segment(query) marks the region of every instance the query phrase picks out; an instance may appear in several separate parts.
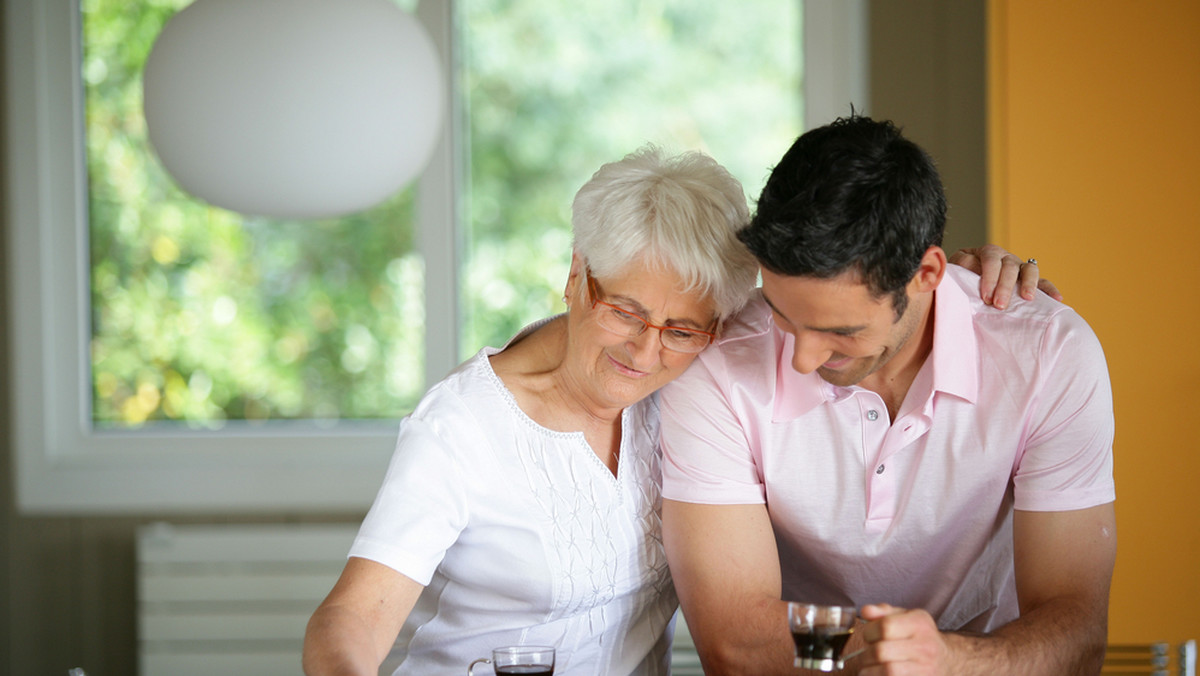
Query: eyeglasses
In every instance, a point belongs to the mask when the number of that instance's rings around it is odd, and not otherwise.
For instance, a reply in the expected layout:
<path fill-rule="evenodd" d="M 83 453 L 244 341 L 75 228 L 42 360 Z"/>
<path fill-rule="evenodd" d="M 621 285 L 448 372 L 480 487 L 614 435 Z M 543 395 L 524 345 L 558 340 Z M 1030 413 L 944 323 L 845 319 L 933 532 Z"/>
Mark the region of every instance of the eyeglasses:
<path fill-rule="evenodd" d="M 615 334 L 631 338 L 641 335 L 649 328 L 658 329 L 661 345 L 665 348 L 677 352 L 693 354 L 703 351 L 715 337 L 714 333 L 690 328 L 654 325 L 638 315 L 606 302 L 600 300 L 601 293 L 589 269 L 585 267 L 585 279 L 593 310 L 602 305 L 601 311 L 595 314 L 597 322 L 601 327 Z"/>

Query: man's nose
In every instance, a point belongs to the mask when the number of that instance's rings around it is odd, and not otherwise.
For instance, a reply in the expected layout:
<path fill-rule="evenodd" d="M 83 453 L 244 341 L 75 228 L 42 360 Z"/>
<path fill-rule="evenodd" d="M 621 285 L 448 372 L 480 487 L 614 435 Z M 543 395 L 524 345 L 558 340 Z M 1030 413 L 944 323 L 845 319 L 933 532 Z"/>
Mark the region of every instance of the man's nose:
<path fill-rule="evenodd" d="M 800 373 L 805 374 L 811 373 L 831 358 L 834 351 L 827 345 L 827 341 L 821 335 L 807 331 L 797 331 L 794 335 L 794 350 L 792 360 L 793 369 Z"/>

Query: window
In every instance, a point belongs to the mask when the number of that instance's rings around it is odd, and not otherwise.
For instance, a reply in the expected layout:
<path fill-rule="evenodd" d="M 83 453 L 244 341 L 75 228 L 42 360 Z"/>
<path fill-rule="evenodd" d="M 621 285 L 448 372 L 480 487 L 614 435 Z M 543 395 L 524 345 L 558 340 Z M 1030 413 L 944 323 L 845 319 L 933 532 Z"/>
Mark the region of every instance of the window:
<path fill-rule="evenodd" d="M 22 509 L 47 512 L 244 511 L 358 511 L 370 504 L 391 450 L 397 420 L 425 388 L 482 345 L 497 345 L 530 320 L 558 311 L 569 258 L 569 199 L 598 165 L 652 140 L 672 150 L 701 147 L 728 165 L 752 193 L 800 126 L 798 0 L 767 0 L 697 9 L 686 0 L 595 2 L 591 10 L 550 0 L 420 2 L 416 10 L 454 70 L 456 119 L 421 181 L 372 213 L 323 223 L 267 223 L 200 206 L 178 191 L 136 144 L 137 124 L 106 119 L 96 107 L 105 95 L 129 96 L 111 87 L 137 70 L 134 43 L 117 30 L 146 29 L 124 1 L 121 27 L 85 24 L 112 1 L 12 0 L 6 17 L 12 325 L 18 500 Z M 860 35 L 850 4 L 824 0 L 804 4 L 806 45 L 819 26 L 842 26 L 843 35 Z M 856 39 L 823 42 L 854 57 L 807 54 L 807 86 L 817 80 L 817 64 L 861 64 Z M 162 18 L 183 1 L 143 3 Z M 147 174 L 136 182 L 118 175 L 132 167 Z M 135 132 L 119 140 L 105 135 L 124 126 Z M 411 224 L 370 231 L 373 221 Z"/>
<path fill-rule="evenodd" d="M 142 69 L 163 24 L 189 1 L 86 0 L 81 3 L 82 85 L 84 106 L 90 306 L 90 422 L 98 429 L 177 428 L 212 430 L 282 421 L 390 420 L 413 407 L 423 391 L 423 265 L 414 241 L 414 189 L 405 189 L 374 208 L 342 218 L 304 222 L 251 218 L 210 206 L 181 191 L 158 162 L 148 142 L 141 104 Z"/>

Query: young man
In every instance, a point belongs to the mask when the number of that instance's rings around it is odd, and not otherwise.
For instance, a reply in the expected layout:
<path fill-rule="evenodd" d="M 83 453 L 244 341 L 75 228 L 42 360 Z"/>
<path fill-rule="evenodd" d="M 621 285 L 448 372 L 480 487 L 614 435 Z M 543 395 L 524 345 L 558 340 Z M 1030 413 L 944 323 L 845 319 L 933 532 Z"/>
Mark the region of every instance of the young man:
<path fill-rule="evenodd" d="M 846 666 L 860 674 L 1097 674 L 1103 658 L 1109 588 L 1115 554 L 1111 391 L 1103 353 L 1091 329 L 1073 310 L 1042 295 L 999 312 L 977 299 L 978 276 L 949 266 L 940 246 L 946 211 L 941 182 L 929 156 L 888 123 L 854 116 L 800 136 L 769 177 L 751 224 L 739 234 L 762 264 L 762 293 L 662 396 L 664 450 L 664 542 L 685 615 L 708 674 L 795 674 L 785 600 L 859 606 L 863 620 L 847 650 L 866 649 Z"/>

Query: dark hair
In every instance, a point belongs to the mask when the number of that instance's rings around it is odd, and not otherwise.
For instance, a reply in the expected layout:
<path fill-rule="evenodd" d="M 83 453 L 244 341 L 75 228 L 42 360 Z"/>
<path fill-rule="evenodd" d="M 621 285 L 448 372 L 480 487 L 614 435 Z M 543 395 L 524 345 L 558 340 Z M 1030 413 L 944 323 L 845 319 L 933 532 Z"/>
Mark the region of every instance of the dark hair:
<path fill-rule="evenodd" d="M 940 179 L 931 157 L 914 143 L 905 138 L 893 123 L 852 115 L 801 135 L 772 171 L 758 201 L 752 223 L 737 234 L 764 267 L 775 274 L 829 278 L 854 270 L 877 298 L 890 293 L 898 319 L 907 307 L 906 286 L 916 272 L 927 248 L 941 243 L 945 222 L 946 203 Z"/>

